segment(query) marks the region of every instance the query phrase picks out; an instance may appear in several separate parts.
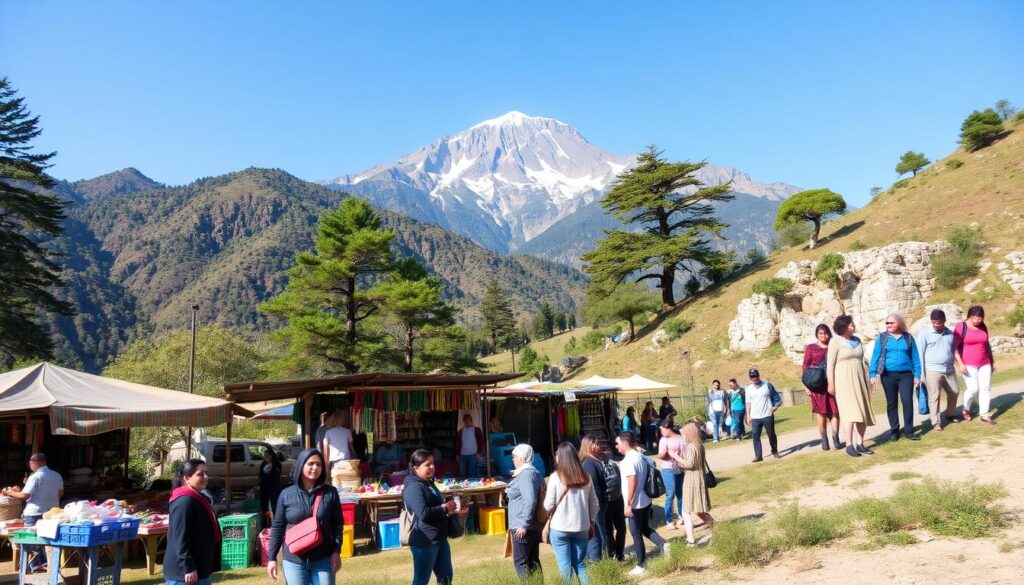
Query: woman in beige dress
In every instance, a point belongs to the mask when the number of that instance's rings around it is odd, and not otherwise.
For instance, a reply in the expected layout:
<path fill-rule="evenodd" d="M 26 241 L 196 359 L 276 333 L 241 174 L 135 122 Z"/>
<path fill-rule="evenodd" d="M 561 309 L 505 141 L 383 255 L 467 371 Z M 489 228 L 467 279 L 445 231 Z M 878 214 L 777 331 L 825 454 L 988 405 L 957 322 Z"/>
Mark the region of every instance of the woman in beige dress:
<path fill-rule="evenodd" d="M 846 438 L 846 454 L 852 457 L 858 457 L 864 454 L 874 454 L 864 444 L 864 438 L 867 426 L 875 423 L 870 402 L 871 386 L 864 358 L 864 348 L 861 340 L 854 335 L 856 329 L 851 316 L 841 315 L 835 319 L 833 329 L 836 335 L 829 343 L 826 368 L 828 383 L 828 393 L 835 395 Z"/>
<path fill-rule="evenodd" d="M 714 529 L 714 520 L 710 513 L 711 507 L 710 499 L 704 473 L 705 452 L 699 429 L 696 423 L 690 422 L 683 426 L 680 433 L 686 445 L 681 456 L 671 452 L 669 453 L 685 471 L 683 482 L 683 518 L 688 546 L 695 545 L 693 520 L 692 515 L 697 514 L 707 527 Z"/>

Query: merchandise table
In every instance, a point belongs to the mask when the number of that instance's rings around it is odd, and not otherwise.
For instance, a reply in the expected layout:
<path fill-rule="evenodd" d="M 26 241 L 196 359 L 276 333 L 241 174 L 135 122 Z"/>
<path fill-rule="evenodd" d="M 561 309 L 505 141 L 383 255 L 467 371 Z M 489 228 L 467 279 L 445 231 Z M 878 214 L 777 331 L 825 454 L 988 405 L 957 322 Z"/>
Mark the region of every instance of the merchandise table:
<path fill-rule="evenodd" d="M 382 508 L 401 511 L 402 505 L 402 494 L 383 494 L 381 495 L 359 495 L 359 502 L 365 507 L 366 515 L 366 521 L 370 524 L 370 528 L 373 538 L 373 542 L 377 543 L 378 516 Z M 461 498 L 482 497 L 490 501 L 493 497 L 493 505 L 500 507 L 504 506 L 505 492 L 507 484 L 502 483 L 494 485 L 452 489 L 442 492 L 442 496 L 457 496 Z"/>
<path fill-rule="evenodd" d="M 149 575 L 155 575 L 156 560 L 158 548 L 161 541 L 167 539 L 168 529 L 166 526 L 156 527 L 150 527 L 140 526 L 137 535 L 137 539 L 141 542 L 146 555 L 147 563 L 147 570 Z"/>

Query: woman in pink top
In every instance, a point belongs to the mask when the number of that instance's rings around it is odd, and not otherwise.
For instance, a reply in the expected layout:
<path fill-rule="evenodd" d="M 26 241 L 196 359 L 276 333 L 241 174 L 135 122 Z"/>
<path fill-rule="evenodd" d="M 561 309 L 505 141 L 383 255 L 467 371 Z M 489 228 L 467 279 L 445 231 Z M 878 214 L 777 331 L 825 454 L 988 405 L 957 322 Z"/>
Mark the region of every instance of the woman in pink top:
<path fill-rule="evenodd" d="M 676 514 L 681 518 L 683 514 L 683 472 L 672 455 L 682 456 L 687 444 L 680 434 L 675 431 L 671 421 L 667 419 L 661 422 L 660 429 L 661 436 L 658 446 L 659 467 L 665 487 L 665 523 L 668 528 L 674 530 L 678 528 L 678 519 L 674 519 L 673 507 L 677 509 Z"/>
<path fill-rule="evenodd" d="M 965 422 L 971 419 L 970 408 L 975 395 L 979 396 L 979 416 L 981 421 L 990 424 L 996 424 L 989 416 L 991 393 L 991 377 L 995 370 L 994 360 L 987 328 L 984 322 L 984 309 L 980 306 L 976 305 L 969 308 L 965 321 L 955 326 L 953 344 L 956 364 L 966 383 L 966 391 L 962 415 Z"/>

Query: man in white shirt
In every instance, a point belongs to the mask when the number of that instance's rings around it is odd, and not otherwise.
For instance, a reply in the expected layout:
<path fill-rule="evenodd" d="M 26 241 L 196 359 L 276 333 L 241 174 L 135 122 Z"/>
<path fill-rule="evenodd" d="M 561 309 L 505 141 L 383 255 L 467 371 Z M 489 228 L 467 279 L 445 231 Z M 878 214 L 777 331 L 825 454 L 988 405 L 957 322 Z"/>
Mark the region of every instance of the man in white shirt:
<path fill-rule="evenodd" d="M 781 406 L 781 397 L 770 383 L 761 379 L 757 369 L 751 368 L 748 373 L 751 383 L 745 390 L 746 406 L 745 411 L 753 442 L 755 457 L 752 462 L 762 462 L 762 455 L 761 434 L 763 428 L 767 433 L 772 457 L 776 459 L 780 458 L 778 451 L 777 436 L 775 430 L 774 412 Z"/>
<path fill-rule="evenodd" d="M 478 477 L 478 463 L 483 460 L 483 456 L 485 444 L 481 429 L 474 425 L 472 415 L 466 413 L 463 417 L 463 426 L 457 433 L 455 444 L 455 450 L 458 460 L 461 477 L 466 478 Z"/>
<path fill-rule="evenodd" d="M 650 525 L 652 513 L 652 502 L 644 489 L 648 474 L 655 472 L 654 467 L 636 448 L 636 437 L 630 432 L 623 432 L 615 439 L 615 447 L 624 458 L 619 464 L 622 492 L 624 503 L 624 513 L 628 521 L 630 532 L 633 538 L 637 565 L 628 575 L 638 576 L 645 574 L 646 554 L 644 537 L 648 538 L 667 555 L 670 546 Z"/>
<path fill-rule="evenodd" d="M 337 426 L 330 428 L 325 432 L 322 449 L 329 462 L 327 469 L 329 473 L 339 461 L 349 460 L 355 458 L 355 451 L 353 445 L 353 436 L 351 430 L 346 428 L 347 420 L 342 411 L 335 412 L 334 418 L 337 422 Z"/>
<path fill-rule="evenodd" d="M 61 475 L 47 467 L 45 453 L 34 453 L 29 460 L 29 467 L 33 472 L 29 477 L 23 489 L 12 488 L 3 490 L 1 494 L 26 502 L 22 515 L 26 526 L 32 526 L 51 508 L 60 507 L 60 499 L 64 491 L 63 481 Z M 45 567 L 47 561 L 44 547 L 35 548 L 36 555 L 29 564 L 29 572 L 35 572 Z"/>

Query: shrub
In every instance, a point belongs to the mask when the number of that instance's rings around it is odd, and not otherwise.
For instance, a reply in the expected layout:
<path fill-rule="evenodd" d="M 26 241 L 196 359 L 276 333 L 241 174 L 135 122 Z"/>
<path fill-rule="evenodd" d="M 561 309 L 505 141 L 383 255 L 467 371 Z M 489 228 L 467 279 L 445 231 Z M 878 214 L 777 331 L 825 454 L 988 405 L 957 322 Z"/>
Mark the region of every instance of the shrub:
<path fill-rule="evenodd" d="M 577 350 L 577 341 L 575 336 L 571 336 L 569 340 L 563 347 L 564 352 L 568 355 L 574 354 Z"/>
<path fill-rule="evenodd" d="M 818 262 L 814 272 L 814 277 L 818 280 L 834 290 L 838 289 L 841 282 L 840 270 L 845 267 L 845 259 L 842 255 L 835 253 L 827 253 Z"/>
<path fill-rule="evenodd" d="M 898 530 L 901 526 L 901 522 L 890 503 L 876 498 L 861 498 L 852 501 L 845 505 L 843 511 L 845 516 L 854 522 L 862 524 L 865 530 L 870 533 L 886 533 Z"/>
<path fill-rule="evenodd" d="M 787 547 L 810 547 L 829 542 L 835 539 L 846 527 L 844 521 L 831 510 L 814 510 L 802 509 L 796 504 L 791 504 L 782 508 L 774 519 L 776 529 Z"/>
<path fill-rule="evenodd" d="M 936 256 L 932 260 L 932 269 L 938 284 L 943 287 L 949 289 L 957 287 L 967 278 L 977 273 L 977 261 L 983 252 L 985 244 L 980 229 L 966 226 L 959 226 L 952 229 L 948 238 L 949 248 Z"/>
<path fill-rule="evenodd" d="M 800 223 L 798 224 L 789 224 L 781 228 L 778 232 L 778 236 L 780 241 L 783 245 L 788 247 L 799 246 L 807 243 L 813 230 L 813 226 L 807 223 Z"/>
<path fill-rule="evenodd" d="M 947 240 L 953 250 L 975 260 L 979 258 L 984 250 L 985 244 L 981 230 L 977 227 L 963 226 L 956 226 L 951 231 Z"/>
<path fill-rule="evenodd" d="M 920 526 L 940 535 L 964 538 L 975 538 L 987 536 L 1004 524 L 1002 508 L 993 502 L 1005 495 L 1005 490 L 999 485 L 984 485 L 973 482 L 964 484 L 927 478 L 919 483 L 903 483 L 890 501 L 895 509 L 899 510 L 904 518 L 904 528 Z"/>
<path fill-rule="evenodd" d="M 765 564 L 772 560 L 780 551 L 778 544 L 766 533 L 763 523 L 738 520 L 719 524 L 709 546 L 710 551 L 720 565 L 724 567 L 733 567 L 739 565 L 752 565 Z"/>
<path fill-rule="evenodd" d="M 903 187 L 904 187 L 909 183 L 910 179 L 906 178 L 907 179 L 902 179 L 898 180 L 891 185 L 890 191 L 894 191 Z"/>
<path fill-rule="evenodd" d="M 960 140 L 963 146 L 970 151 L 977 150 L 989 145 L 1003 134 L 1003 121 L 995 110 L 989 108 L 983 111 L 974 111 L 966 118 L 961 127 Z"/>
<path fill-rule="evenodd" d="M 1024 306 L 1018 305 L 1008 312 L 1006 319 L 1009 324 L 1014 327 L 1024 322 Z"/>
<path fill-rule="evenodd" d="M 1015 124 L 1019 124 L 1023 122 L 1024 122 L 1024 110 L 1022 110 L 1015 115 L 1012 120 L 1013 120 Z"/>
<path fill-rule="evenodd" d="M 850 246 L 850 251 L 858 251 L 863 250 L 868 248 L 868 246 L 859 240 L 855 240 L 857 241 L 852 242 Z"/>
<path fill-rule="evenodd" d="M 951 169 L 958 169 L 964 164 L 962 160 L 958 158 L 954 158 L 946 161 L 946 166 Z"/>
<path fill-rule="evenodd" d="M 586 333 L 582 338 L 580 344 L 584 350 L 591 351 L 596 349 L 603 348 L 605 337 L 613 337 L 622 332 L 622 327 L 617 325 L 604 328 L 595 328 Z"/>
<path fill-rule="evenodd" d="M 676 318 L 665 323 L 664 328 L 671 341 L 679 338 L 692 328 L 693 324 L 691 321 L 683 318 Z"/>
<path fill-rule="evenodd" d="M 793 288 L 794 284 L 790 279 L 784 278 L 772 277 L 755 282 L 752 287 L 753 294 L 763 294 L 775 298 L 779 298 L 790 292 Z"/>
<path fill-rule="evenodd" d="M 895 481 L 907 480 L 922 477 L 919 473 L 907 471 L 898 471 L 890 474 L 890 480 Z"/>

